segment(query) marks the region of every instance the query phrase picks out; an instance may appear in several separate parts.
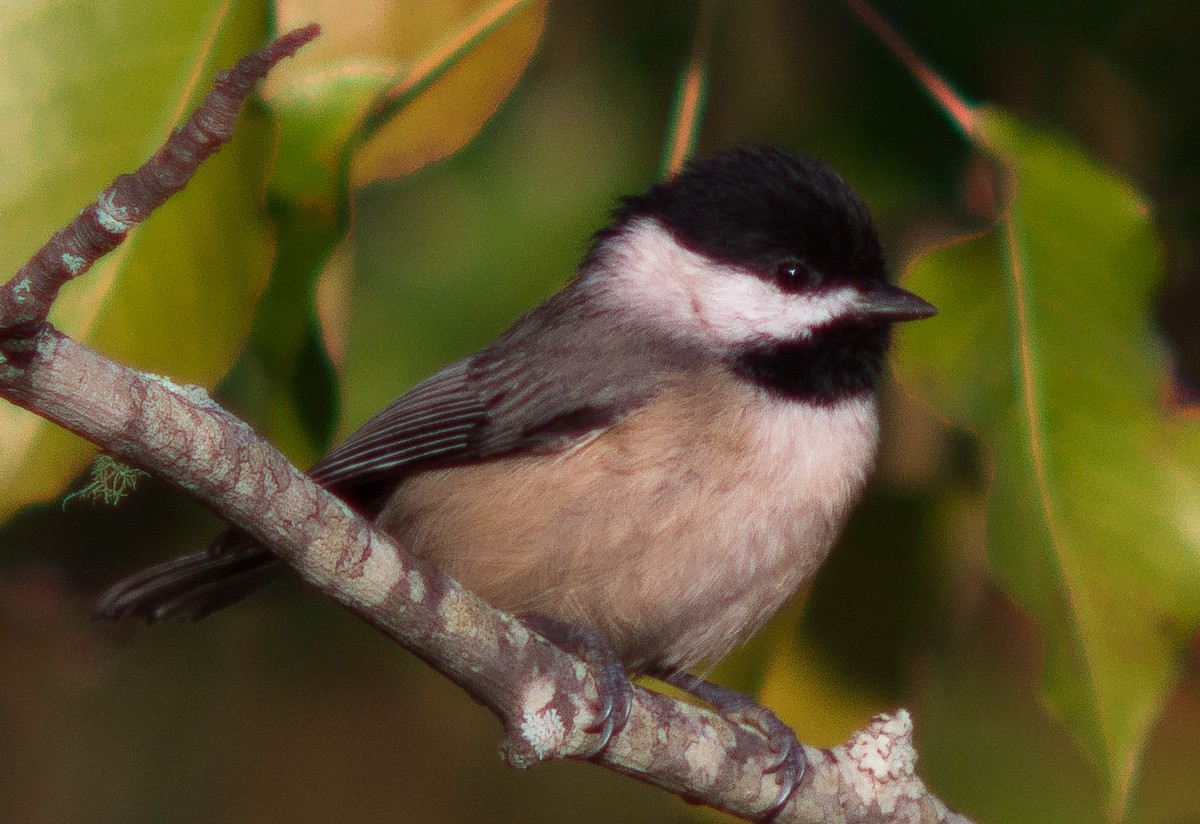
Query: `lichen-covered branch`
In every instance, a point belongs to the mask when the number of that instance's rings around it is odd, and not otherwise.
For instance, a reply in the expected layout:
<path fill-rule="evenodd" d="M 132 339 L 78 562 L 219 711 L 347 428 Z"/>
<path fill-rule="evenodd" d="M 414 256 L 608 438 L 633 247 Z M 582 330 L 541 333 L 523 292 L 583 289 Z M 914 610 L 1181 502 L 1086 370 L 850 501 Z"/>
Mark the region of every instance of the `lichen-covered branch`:
<path fill-rule="evenodd" d="M 284 36 L 225 75 L 186 126 L 140 170 L 119 180 L 8 283 L 0 297 L 0 395 L 92 441 L 114 456 L 162 476 L 268 546 L 312 584 L 433 665 L 498 715 L 507 732 L 503 756 L 516 767 L 590 752 L 598 741 L 590 729 L 599 712 L 596 680 L 587 665 L 484 602 L 426 562 L 412 556 L 297 469 L 253 431 L 213 402 L 202 388 L 185 386 L 117 364 L 44 323 L 47 310 L 61 284 L 118 243 L 126 230 L 183 185 L 202 161 L 229 135 L 242 99 L 272 64 L 316 34 L 312 27 Z M 635 689 L 628 722 L 595 761 L 688 798 L 751 819 L 770 807 L 779 793 L 778 778 L 767 768 L 775 761 L 762 736 L 707 710 L 643 689 Z M 903 710 L 894 717 L 880 716 L 843 746 L 829 751 L 805 747 L 810 767 L 777 821 L 839 822 L 966 822 L 929 794 L 915 774 L 910 722 Z"/>

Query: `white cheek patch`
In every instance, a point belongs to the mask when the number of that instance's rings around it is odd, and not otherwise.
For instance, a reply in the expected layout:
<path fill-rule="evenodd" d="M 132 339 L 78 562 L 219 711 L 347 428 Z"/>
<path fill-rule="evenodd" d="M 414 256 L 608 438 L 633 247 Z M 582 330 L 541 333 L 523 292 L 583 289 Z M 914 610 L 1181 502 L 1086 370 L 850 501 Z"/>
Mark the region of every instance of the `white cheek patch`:
<path fill-rule="evenodd" d="M 853 287 L 837 287 L 812 295 L 788 294 L 751 271 L 717 263 L 680 245 L 666 228 L 651 218 L 638 220 L 610 242 L 609 296 L 627 305 L 630 312 L 647 313 L 678 334 L 727 345 L 803 338 L 813 329 L 855 311 L 858 294 Z"/>
<path fill-rule="evenodd" d="M 734 275 L 727 271 L 686 272 L 691 282 L 697 318 L 715 338 L 724 343 L 740 343 L 767 340 L 789 340 L 808 336 L 813 329 L 850 313 L 853 308 L 851 288 L 842 288 L 813 295 L 788 294 L 753 273 Z M 709 271 L 716 268 L 708 264 Z"/>

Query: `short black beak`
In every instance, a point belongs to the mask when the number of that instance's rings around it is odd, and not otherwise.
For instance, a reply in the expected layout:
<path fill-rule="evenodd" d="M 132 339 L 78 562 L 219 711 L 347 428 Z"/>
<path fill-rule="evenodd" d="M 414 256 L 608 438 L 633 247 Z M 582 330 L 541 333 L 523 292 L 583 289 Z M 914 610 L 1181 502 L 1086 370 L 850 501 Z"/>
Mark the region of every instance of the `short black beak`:
<path fill-rule="evenodd" d="M 862 295 L 857 302 L 857 307 L 863 317 L 886 322 L 896 322 L 916 320 L 932 317 L 937 314 L 937 308 L 920 297 L 897 286 L 889 284 L 883 284 Z"/>

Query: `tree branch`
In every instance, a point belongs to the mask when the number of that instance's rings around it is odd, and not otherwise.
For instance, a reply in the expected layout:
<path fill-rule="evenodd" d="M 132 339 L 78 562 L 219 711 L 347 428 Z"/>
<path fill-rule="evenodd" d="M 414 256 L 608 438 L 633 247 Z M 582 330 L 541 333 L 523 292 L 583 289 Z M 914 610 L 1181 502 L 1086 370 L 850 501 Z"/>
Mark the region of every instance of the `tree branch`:
<path fill-rule="evenodd" d="M 508 734 L 501 753 L 517 767 L 591 752 L 598 740 L 588 730 L 598 716 L 597 681 L 586 665 L 478 598 L 430 564 L 412 556 L 293 466 L 249 427 L 215 404 L 201 387 L 186 386 L 118 364 L 62 334 L 44 321 L 60 286 L 120 243 L 126 231 L 185 185 L 200 163 L 228 139 L 245 97 L 270 67 L 316 35 L 316 26 L 286 35 L 219 76 L 215 88 L 188 122 L 137 173 L 122 176 L 0 289 L 0 396 L 81 435 L 117 457 L 164 477 L 267 545 L 305 579 L 447 675 L 498 716 Z M 594 761 L 694 800 L 751 819 L 771 806 L 781 788 L 770 767 L 776 759 L 761 736 L 710 711 L 637 687 L 627 724 Z M 902 709 L 895 717 L 880 716 L 843 746 L 827 751 L 805 746 L 809 767 L 778 821 L 905 822 L 967 822 L 929 794 L 915 773 L 910 718 Z"/>

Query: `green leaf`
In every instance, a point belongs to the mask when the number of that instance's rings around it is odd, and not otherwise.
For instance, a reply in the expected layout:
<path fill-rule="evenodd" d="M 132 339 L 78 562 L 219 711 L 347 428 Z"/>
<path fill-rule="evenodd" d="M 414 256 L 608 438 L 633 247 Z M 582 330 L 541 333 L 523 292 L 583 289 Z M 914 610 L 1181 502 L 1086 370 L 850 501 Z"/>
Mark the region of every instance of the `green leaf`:
<path fill-rule="evenodd" d="M 0 219 L 6 228 L 0 270 L 12 274 L 31 254 L 118 175 L 142 164 L 210 87 L 214 73 L 265 42 L 267 16 L 264 3 L 190 0 L 165 5 L 116 0 L 102 6 L 80 0 L 60 0 L 31 6 L 17 3 L 0 11 L 0 127 L 6 151 L 0 154 Z M 50 318 L 58 327 L 118 360 L 186 382 L 211 385 L 229 369 L 247 333 L 256 299 L 265 284 L 273 243 L 261 200 L 271 147 L 271 128 L 265 114 L 251 106 L 239 122 L 235 139 L 205 165 L 187 189 L 129 235 L 124 244 L 63 291 Z M 52 497 L 94 457 L 94 447 L 25 411 L 0 403 L 0 522 L 25 503 Z"/>
<path fill-rule="evenodd" d="M 906 284 L 940 308 L 938 319 L 904 328 L 896 361 L 903 380 L 952 421 L 978 435 L 993 467 L 987 541 L 994 570 L 1006 588 L 1031 612 L 1044 638 L 1047 691 L 1051 702 L 1097 762 L 1108 787 L 1110 810 L 1119 817 L 1127 805 L 1145 742 L 1177 677 L 1183 648 L 1200 624 L 1200 432 L 1193 421 L 1165 407 L 1167 383 L 1164 357 L 1150 324 L 1150 300 L 1163 272 L 1148 204 L 1129 185 L 1065 139 L 1036 130 L 995 109 L 980 109 L 971 135 L 999 165 L 1008 201 L 994 230 L 926 254 L 912 265 Z"/>
<path fill-rule="evenodd" d="M 459 149 L 507 97 L 531 56 L 542 29 L 546 4 L 523 0 L 494 0 L 463 10 L 461 2 L 408 2 L 381 9 L 382 17 L 347 12 L 343 3 L 324 2 L 302 9 L 281 3 L 278 20 L 282 30 L 316 19 L 323 27 L 323 36 L 271 74 L 263 94 L 281 121 L 281 154 L 270 184 L 270 202 L 280 233 L 280 255 L 255 321 L 250 354 L 265 369 L 268 387 L 263 428 L 268 437 L 301 465 L 313 461 L 328 444 L 336 418 L 336 378 L 316 312 L 316 282 L 349 230 L 350 192 L 353 186 L 408 172 Z"/>
<path fill-rule="evenodd" d="M 336 379 L 323 343 L 315 312 L 315 281 L 349 227 L 348 151 L 362 117 L 377 94 L 380 77 L 364 74 L 335 74 L 270 101 L 281 125 L 280 155 L 269 188 L 269 204 L 279 232 L 279 252 L 267 291 L 260 303 L 251 337 L 251 352 L 260 361 L 268 377 L 267 406 L 261 424 L 269 438 L 301 465 L 312 462 L 327 445 L 336 415 Z"/>

